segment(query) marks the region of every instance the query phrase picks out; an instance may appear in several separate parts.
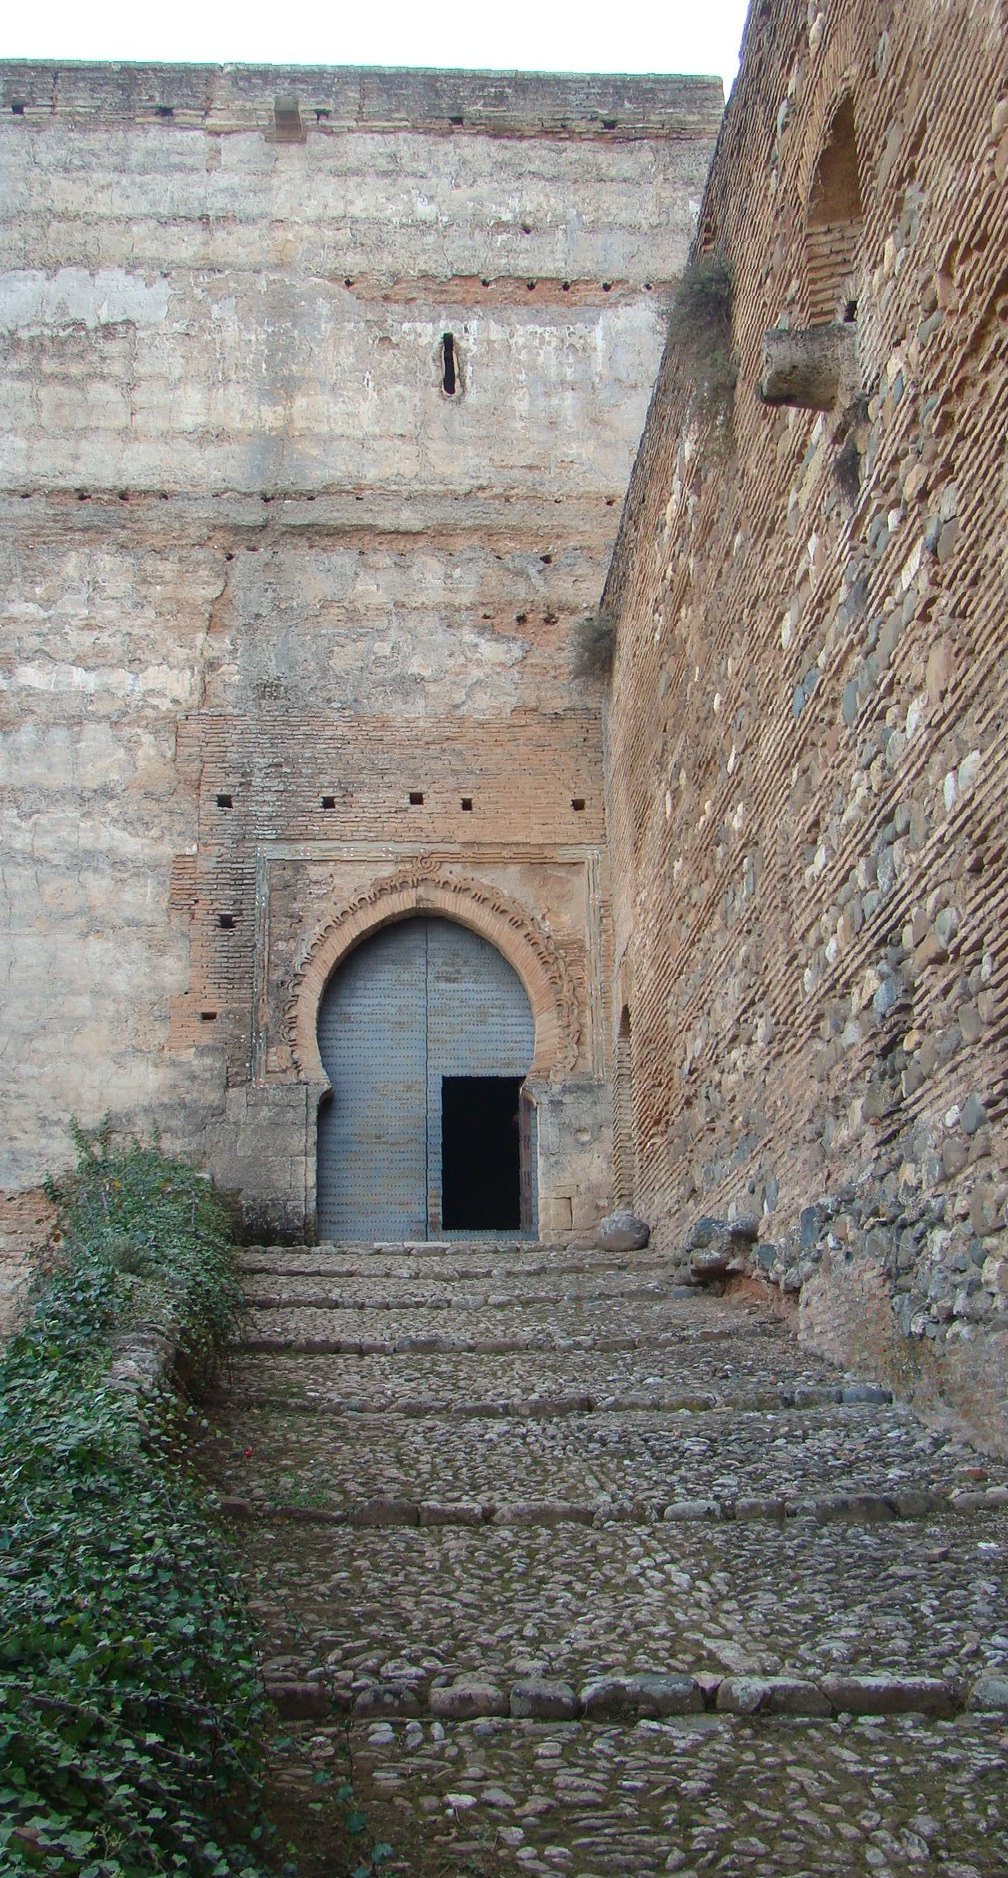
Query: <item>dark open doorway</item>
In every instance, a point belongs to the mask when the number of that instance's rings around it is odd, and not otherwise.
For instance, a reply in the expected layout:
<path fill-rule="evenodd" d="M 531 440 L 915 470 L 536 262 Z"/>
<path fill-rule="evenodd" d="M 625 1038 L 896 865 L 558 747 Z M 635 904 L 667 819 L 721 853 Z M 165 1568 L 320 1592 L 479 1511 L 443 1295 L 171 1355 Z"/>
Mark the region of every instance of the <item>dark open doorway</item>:
<path fill-rule="evenodd" d="M 521 1230 L 519 1101 L 522 1082 L 521 1077 L 447 1076 L 442 1078 L 442 1174 L 443 1226 L 445 1230 Z"/>

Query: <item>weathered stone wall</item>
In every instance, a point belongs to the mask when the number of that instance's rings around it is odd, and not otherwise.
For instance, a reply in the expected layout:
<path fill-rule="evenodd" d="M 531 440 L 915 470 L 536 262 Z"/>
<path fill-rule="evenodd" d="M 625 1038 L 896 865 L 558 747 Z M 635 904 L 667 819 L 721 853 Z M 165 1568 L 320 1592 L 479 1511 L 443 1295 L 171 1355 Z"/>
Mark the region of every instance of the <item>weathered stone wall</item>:
<path fill-rule="evenodd" d="M 720 87 L 708 80 L 503 79 L 477 74 L 17 65 L 0 67 L 0 156 L 8 229 L 0 295 L 7 820 L 4 831 L 9 909 L 2 1174 L 9 1191 L 31 1187 L 67 1154 L 67 1116 L 161 1129 L 242 1192 L 258 1229 L 295 1234 L 312 1226 L 317 1078 L 291 1044 L 316 937 L 376 887 L 419 872 L 464 918 L 523 935 L 532 973 L 542 946 L 540 1216 L 546 1232 L 583 1226 L 609 1198 L 606 946 L 609 942 L 597 688 L 571 680 L 567 648 L 572 622 L 597 601 L 662 339 L 661 305 L 683 262 L 720 113 Z M 452 334 L 456 390 L 445 390 L 444 334 Z"/>
<path fill-rule="evenodd" d="M 734 273 L 732 339 L 739 370 L 729 417 L 692 384 L 717 378 L 718 330 L 685 332 L 665 356 L 606 592 L 619 620 L 607 748 L 618 992 L 610 1021 L 630 1034 L 624 1070 L 637 1201 L 670 1246 L 695 1214 L 757 1213 L 764 1241 L 753 1263 L 799 1299 L 806 1333 L 836 1353 L 890 1364 L 903 1383 L 944 1392 L 1005 1439 L 1005 982 L 1005 462 L 1008 190 L 1008 65 L 1005 8 L 969 3 L 900 10 L 879 0 L 813 5 L 777 0 L 753 13 L 705 199 L 695 260 L 725 255 Z"/>

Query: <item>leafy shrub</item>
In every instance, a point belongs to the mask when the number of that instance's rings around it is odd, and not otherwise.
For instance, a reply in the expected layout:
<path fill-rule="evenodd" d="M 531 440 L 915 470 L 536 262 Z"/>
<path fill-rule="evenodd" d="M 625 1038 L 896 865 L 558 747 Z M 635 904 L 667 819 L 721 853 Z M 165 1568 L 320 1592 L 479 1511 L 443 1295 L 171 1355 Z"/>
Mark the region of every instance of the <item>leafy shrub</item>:
<path fill-rule="evenodd" d="M 574 627 L 572 637 L 572 670 L 575 677 L 599 680 L 605 679 L 611 670 L 615 647 L 615 618 L 610 612 L 601 609 L 582 618 Z"/>
<path fill-rule="evenodd" d="M 25 1323 L 0 1360 L 0 1871 L 80 1878 L 140 1878 L 168 1872 L 194 1878 L 259 1878 L 261 1747 L 267 1716 L 237 1564 L 209 1517 L 206 1497 L 181 1453 L 179 1400 L 166 1385 L 139 1396 L 110 1379 L 110 1357 L 124 1330 L 151 1323 L 176 1343 L 190 1371 L 205 1371 L 222 1345 L 239 1298 L 226 1215 L 208 1183 L 192 1170 L 139 1143 L 118 1151 L 102 1136 L 80 1140 L 77 1171 L 53 1193 L 59 1207 L 57 1247 Z"/>
<path fill-rule="evenodd" d="M 685 270 L 678 286 L 669 321 L 669 334 L 692 383 L 696 405 L 715 430 L 728 428 L 737 378 L 737 364 L 732 348 L 732 313 L 734 280 L 733 267 L 723 253 L 700 255 Z"/>

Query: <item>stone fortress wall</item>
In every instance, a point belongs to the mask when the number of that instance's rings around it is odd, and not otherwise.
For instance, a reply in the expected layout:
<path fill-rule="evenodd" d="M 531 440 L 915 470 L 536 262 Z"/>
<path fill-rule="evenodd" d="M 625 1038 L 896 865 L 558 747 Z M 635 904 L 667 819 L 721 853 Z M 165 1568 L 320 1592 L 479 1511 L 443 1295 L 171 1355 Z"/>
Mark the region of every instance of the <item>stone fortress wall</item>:
<path fill-rule="evenodd" d="M 698 391 L 719 333 L 683 332 L 665 354 L 605 596 L 618 621 L 607 735 L 607 809 L 614 896 L 621 1181 L 673 1251 L 698 1215 L 756 1215 L 762 1244 L 735 1263 L 774 1281 L 819 1349 L 882 1366 L 923 1400 L 941 1388 L 992 1442 L 1006 1441 L 1006 1028 L 1006 416 L 1008 412 L 1008 45 L 1004 7 L 970 3 L 901 10 L 881 0 L 774 0 L 753 10 L 702 211 L 693 269 L 730 264 L 736 382 L 729 415 Z"/>
<path fill-rule="evenodd" d="M 878 1368 L 924 1400 L 944 1392 L 995 1445 L 1005 1433 L 1004 728 L 1007 78 L 1004 8 L 962 0 L 904 16 L 880 0 L 772 1 L 755 10 L 700 210 L 720 99 L 711 82 L 142 67 L 2 67 L 0 138 L 8 230 L 0 299 L 3 345 L 9 940 L 3 1182 L 21 1236 L 42 1172 L 67 1156 L 66 1116 L 161 1127 L 246 1196 L 251 1224 L 295 1236 L 312 1228 L 317 1067 L 312 1018 L 326 973 L 375 920 L 411 910 L 460 912 L 523 969 L 535 1011 L 543 1236 L 582 1234 L 609 1199 L 612 1108 L 616 1191 L 646 1213 L 672 1256 L 701 1214 L 748 1218 L 760 1241 L 732 1263 L 777 1290 L 821 1350 Z M 699 209 L 692 280 L 731 281 L 735 392 L 724 401 L 724 334 L 674 321 L 614 550 L 615 528 L 672 297 Z M 610 692 L 571 677 L 567 642 L 603 588 L 617 630 Z"/>
<path fill-rule="evenodd" d="M 322 962 L 388 912 L 451 907 L 527 963 L 537 1020 L 541 1229 L 559 1236 L 596 1218 L 610 1187 L 606 1036 L 608 918 L 598 693 L 568 672 L 570 625 L 598 599 L 662 343 L 662 311 L 687 251 L 723 102 L 717 82 L 299 69 L 11 65 L 0 66 L 0 160 L 6 233 L 0 291 L 4 636 L 6 989 L 1 1182 L 19 1235 L 39 1181 L 68 1158 L 67 1117 L 161 1131 L 246 1197 L 250 1225 L 277 1235 L 311 1232 L 319 1071 L 307 1047 Z"/>

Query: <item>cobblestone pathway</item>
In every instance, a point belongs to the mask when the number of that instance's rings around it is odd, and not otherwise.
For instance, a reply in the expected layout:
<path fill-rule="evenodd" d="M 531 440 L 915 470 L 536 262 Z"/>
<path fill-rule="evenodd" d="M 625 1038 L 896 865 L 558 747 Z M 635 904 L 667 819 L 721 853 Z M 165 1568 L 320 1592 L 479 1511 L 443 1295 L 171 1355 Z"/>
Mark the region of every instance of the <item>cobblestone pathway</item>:
<path fill-rule="evenodd" d="M 390 1869 L 415 1874 L 761 1874 L 941 1874 L 985 1878 L 1008 1873 L 1008 1470 L 919 1422 L 881 1390 L 801 1353 L 786 1329 L 749 1304 L 674 1291 L 654 1258 L 459 1244 L 441 1247 L 249 1252 L 249 1327 L 210 1446 L 210 1463 L 236 1525 L 269 1641 L 268 1677 L 298 1745 L 288 1773 L 307 1815 L 318 1801 L 312 1775 L 352 1760 L 355 1791 L 374 1831 L 397 1849 Z"/>

